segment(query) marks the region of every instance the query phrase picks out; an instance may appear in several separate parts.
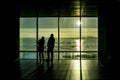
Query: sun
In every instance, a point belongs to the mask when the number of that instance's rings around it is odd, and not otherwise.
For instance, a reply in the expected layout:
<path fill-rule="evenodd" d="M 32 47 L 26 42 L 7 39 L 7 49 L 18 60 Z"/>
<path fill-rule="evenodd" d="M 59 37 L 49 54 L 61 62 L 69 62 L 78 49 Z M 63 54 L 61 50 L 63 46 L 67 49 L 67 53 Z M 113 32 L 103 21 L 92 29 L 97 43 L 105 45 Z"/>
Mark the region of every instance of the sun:
<path fill-rule="evenodd" d="M 75 23 L 79 26 L 81 23 L 82 22 L 78 21 Z"/>

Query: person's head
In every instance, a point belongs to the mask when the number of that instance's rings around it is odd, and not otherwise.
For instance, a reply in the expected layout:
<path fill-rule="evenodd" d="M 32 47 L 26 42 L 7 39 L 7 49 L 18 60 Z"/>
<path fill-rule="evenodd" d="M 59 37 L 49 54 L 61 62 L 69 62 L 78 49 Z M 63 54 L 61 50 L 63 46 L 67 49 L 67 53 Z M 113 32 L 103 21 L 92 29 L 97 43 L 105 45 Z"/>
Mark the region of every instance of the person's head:
<path fill-rule="evenodd" d="M 51 34 L 51 38 L 52 37 L 55 35 Z"/>
<path fill-rule="evenodd" d="M 44 39 L 44 37 L 43 35 L 41 39 Z"/>

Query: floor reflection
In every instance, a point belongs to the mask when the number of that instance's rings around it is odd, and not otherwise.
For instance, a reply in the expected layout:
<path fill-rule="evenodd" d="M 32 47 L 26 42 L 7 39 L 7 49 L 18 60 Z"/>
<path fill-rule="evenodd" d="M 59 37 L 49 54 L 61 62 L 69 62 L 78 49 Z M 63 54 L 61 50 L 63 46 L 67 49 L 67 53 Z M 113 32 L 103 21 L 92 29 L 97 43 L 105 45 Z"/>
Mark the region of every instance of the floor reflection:
<path fill-rule="evenodd" d="M 20 60 L 20 66 L 21 76 L 21 80 L 112 80 L 112 79 L 109 74 L 110 73 L 105 72 L 101 67 L 98 61 L 99 60 L 53 60 L 53 64 L 51 61 L 49 63 L 45 61 L 44 60 L 41 64 L 40 61 L 37 66 L 36 64 L 36 60 L 30 60 L 22 59 L 24 60 Z"/>

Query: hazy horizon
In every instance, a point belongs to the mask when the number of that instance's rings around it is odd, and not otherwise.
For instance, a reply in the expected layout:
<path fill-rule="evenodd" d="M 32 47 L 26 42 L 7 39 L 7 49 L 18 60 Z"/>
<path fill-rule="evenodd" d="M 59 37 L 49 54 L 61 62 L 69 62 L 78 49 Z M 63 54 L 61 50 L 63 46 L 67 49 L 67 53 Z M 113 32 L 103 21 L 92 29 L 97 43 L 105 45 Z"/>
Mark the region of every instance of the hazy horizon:
<path fill-rule="evenodd" d="M 89 36 L 98 37 L 98 18 L 96 17 L 81 17 L 81 23 L 79 17 L 60 17 L 59 20 L 59 24 L 58 21 L 58 17 L 39 17 L 38 20 L 38 29 L 37 27 L 36 18 L 32 17 L 34 18 L 20 18 L 20 38 L 27 38 L 25 37 L 31 38 L 35 38 L 38 34 L 38 37 L 42 37 L 43 36 L 47 38 L 51 35 L 49 34 L 54 34 L 54 37 L 57 38 L 58 38 L 58 34 L 60 38 L 79 38 L 80 36 L 83 37 Z"/>

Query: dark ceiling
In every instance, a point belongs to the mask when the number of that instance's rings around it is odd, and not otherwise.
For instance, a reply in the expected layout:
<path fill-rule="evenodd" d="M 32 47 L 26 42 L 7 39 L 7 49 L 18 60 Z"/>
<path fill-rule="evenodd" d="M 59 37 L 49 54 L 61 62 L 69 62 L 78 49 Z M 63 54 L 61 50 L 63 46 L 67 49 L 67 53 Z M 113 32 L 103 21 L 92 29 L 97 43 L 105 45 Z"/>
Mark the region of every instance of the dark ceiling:
<path fill-rule="evenodd" d="M 77 16 L 94 17 L 98 16 L 97 9 L 98 11 L 97 7 L 98 9 L 98 0 L 21 0 L 20 6 L 21 12 L 20 16 L 23 17 L 41 16 L 42 17 L 51 16 L 49 17 L 54 16 L 52 17 L 57 16 L 63 16 L 67 17 L 68 15 L 68 17 L 71 16 L 69 17 L 74 16 L 72 17 Z"/>

